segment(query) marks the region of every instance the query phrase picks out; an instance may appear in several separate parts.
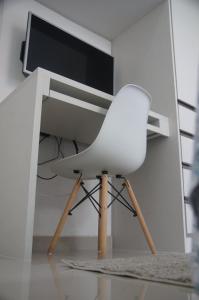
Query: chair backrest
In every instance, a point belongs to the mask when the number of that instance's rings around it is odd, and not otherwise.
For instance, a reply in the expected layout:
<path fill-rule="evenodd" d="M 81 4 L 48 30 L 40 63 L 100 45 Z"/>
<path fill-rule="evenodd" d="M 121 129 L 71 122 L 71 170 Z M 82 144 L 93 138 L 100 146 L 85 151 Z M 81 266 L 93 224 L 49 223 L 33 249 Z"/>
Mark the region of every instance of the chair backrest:
<path fill-rule="evenodd" d="M 132 84 L 128 84 L 121 89 L 114 98 L 114 99 L 107 113 L 105 120 L 97 137 L 93 144 L 95 150 L 102 154 L 101 157 L 106 160 L 107 164 L 116 167 L 116 169 L 121 169 L 122 174 L 130 173 L 139 168 L 144 161 L 146 154 L 147 126 L 148 115 L 151 99 L 151 95 L 142 88 Z"/>

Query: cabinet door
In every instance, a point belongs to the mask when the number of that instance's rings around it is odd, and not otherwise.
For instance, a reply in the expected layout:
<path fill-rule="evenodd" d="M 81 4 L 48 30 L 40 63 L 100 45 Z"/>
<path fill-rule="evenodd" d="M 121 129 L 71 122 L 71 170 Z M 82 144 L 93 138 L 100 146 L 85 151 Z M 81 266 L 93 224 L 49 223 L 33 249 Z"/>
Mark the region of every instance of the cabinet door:
<path fill-rule="evenodd" d="M 181 137 L 181 141 L 182 157 L 182 162 L 186 164 L 191 165 L 193 160 L 193 153 L 194 141 L 193 139 L 182 136 Z"/>
<path fill-rule="evenodd" d="M 186 232 L 188 235 L 193 233 L 193 229 L 194 217 L 191 205 L 186 203 L 185 206 L 185 214 L 186 228 Z"/>
<path fill-rule="evenodd" d="M 185 132 L 193 135 L 195 134 L 196 116 L 196 112 L 185 107 L 181 105 L 179 105 L 179 114 L 180 130 L 184 131 Z"/>
<path fill-rule="evenodd" d="M 191 171 L 192 170 L 183 168 L 183 179 L 184 193 L 184 197 L 189 197 L 190 191 L 191 175 Z"/>
<path fill-rule="evenodd" d="M 178 99 L 194 107 L 196 106 L 197 97 L 198 89 L 198 73 L 199 51 L 199 0 L 171 0 L 172 17 L 172 21 L 174 44 L 175 63 L 176 71 L 176 76 Z"/>

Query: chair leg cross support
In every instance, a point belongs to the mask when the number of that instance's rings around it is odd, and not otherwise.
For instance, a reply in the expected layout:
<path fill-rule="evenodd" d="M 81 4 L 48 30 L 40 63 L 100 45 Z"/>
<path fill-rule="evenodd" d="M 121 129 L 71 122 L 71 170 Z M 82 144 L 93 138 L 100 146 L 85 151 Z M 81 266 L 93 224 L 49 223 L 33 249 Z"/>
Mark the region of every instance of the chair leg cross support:
<path fill-rule="evenodd" d="M 100 216 L 100 210 L 99 212 L 100 205 L 93 196 L 93 194 L 94 194 L 101 189 L 101 177 L 97 177 L 100 179 L 100 183 L 99 183 L 89 191 L 85 188 L 84 183 L 85 182 L 81 181 L 81 187 L 85 193 L 85 196 L 69 211 L 69 215 L 72 215 L 72 212 L 88 199 L 89 199 L 94 208 Z M 112 199 L 108 205 L 107 208 L 109 208 L 116 200 L 125 207 L 131 212 L 133 213 L 133 216 L 137 216 L 136 212 L 133 207 L 129 203 L 122 194 L 123 189 L 124 191 L 125 185 L 124 183 L 119 191 L 110 181 L 108 181 L 108 185 L 116 192 L 116 195 L 113 194 L 113 193 L 108 190 L 108 194 L 112 196 Z M 118 198 L 120 197 L 121 199 Z"/>
<path fill-rule="evenodd" d="M 89 191 L 85 188 L 84 183 L 81 179 L 81 176 L 77 179 L 74 186 L 65 208 L 63 213 L 58 224 L 54 235 L 51 241 L 50 245 L 48 249 L 48 254 L 51 255 L 54 253 L 57 243 L 59 239 L 65 223 L 69 214 L 70 216 L 74 210 L 86 200 L 89 199 L 91 203 L 97 212 L 99 216 L 98 221 L 98 257 L 102 258 L 106 255 L 107 247 L 107 210 L 116 200 L 124 206 L 133 213 L 133 215 L 138 217 L 138 220 L 142 229 L 149 247 L 151 251 L 154 256 L 157 252 L 154 243 L 148 228 L 145 221 L 142 213 L 131 186 L 128 180 L 121 176 L 117 176 L 116 178 L 124 179 L 121 190 L 117 190 L 112 183 L 108 181 L 108 177 L 106 173 L 103 173 L 99 178 L 100 182 L 93 188 Z M 73 205 L 79 191 L 81 186 L 86 195 L 74 206 Z M 122 194 L 123 189 L 126 188 L 131 202 L 131 206 Z M 100 191 L 99 196 L 99 204 L 92 195 L 98 191 Z M 109 191 L 108 189 L 109 185 L 116 193 L 116 195 Z M 113 198 L 108 205 L 108 197 L 109 193 Z"/>
<path fill-rule="evenodd" d="M 98 202 L 95 199 L 92 195 L 97 192 L 97 191 L 101 189 L 101 183 L 98 183 L 93 189 L 92 188 L 90 192 L 84 187 L 84 183 L 85 182 L 81 181 L 81 184 L 80 184 L 86 195 L 69 211 L 69 215 L 72 215 L 72 211 L 73 211 L 81 204 L 86 200 L 89 199 L 92 204 L 99 214 L 99 211 L 95 205 L 94 203 L 95 203 L 99 206 Z"/>
<path fill-rule="evenodd" d="M 116 200 L 120 203 L 130 211 L 133 213 L 133 216 L 137 216 L 137 214 L 135 210 L 128 202 L 122 194 L 123 189 L 124 191 L 125 185 L 126 184 L 122 184 L 122 187 L 120 191 L 117 190 L 113 184 L 109 181 L 108 182 L 108 183 L 115 192 L 118 192 L 116 193 L 118 194 L 114 195 L 110 192 L 108 192 L 113 198 L 109 205 L 108 204 L 108 208 L 112 205 L 115 200 Z M 121 200 L 117 197 L 119 197 L 123 200 Z"/>

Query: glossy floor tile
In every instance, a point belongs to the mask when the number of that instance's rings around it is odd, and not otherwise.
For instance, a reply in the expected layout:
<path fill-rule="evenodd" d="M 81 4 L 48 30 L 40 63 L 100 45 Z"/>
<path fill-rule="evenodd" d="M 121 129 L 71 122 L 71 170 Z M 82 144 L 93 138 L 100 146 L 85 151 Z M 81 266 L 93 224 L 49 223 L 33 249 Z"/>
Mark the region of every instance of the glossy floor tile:
<path fill-rule="evenodd" d="M 183 300 L 194 300 L 199 299 L 192 289 L 174 286 L 172 285 L 162 284 L 113 276 L 104 275 L 90 272 L 66 269 L 62 262 L 62 258 L 69 258 L 77 259 L 95 257 L 95 255 L 82 252 L 65 257 L 63 256 L 55 256 L 49 259 L 46 255 L 34 255 L 31 263 L 0 257 L 0 300 L 55 300 L 124 300 Z M 112 255 L 118 257 L 125 257 L 124 252 Z"/>

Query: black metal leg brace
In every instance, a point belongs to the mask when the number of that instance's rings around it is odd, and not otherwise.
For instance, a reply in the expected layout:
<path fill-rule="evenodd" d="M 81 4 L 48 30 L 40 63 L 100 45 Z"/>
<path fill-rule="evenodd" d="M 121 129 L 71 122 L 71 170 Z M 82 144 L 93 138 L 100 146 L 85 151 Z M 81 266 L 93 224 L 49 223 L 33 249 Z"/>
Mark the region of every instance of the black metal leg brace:
<path fill-rule="evenodd" d="M 99 210 L 96 206 L 96 204 L 99 208 L 100 206 L 98 202 L 96 200 L 92 195 L 93 194 L 89 195 L 89 191 L 85 188 L 84 183 L 83 181 L 81 184 L 81 186 L 85 193 L 88 197 L 93 206 L 101 218 L 101 215 Z M 101 188 L 100 186 L 99 190 Z"/>
<path fill-rule="evenodd" d="M 70 210 L 69 215 L 72 215 L 72 211 L 73 211 L 81 204 L 86 200 L 89 198 L 90 200 L 90 197 L 100 189 L 101 189 L 101 182 L 99 183 L 92 189 L 91 190 L 90 192 L 85 192 L 87 191 L 84 186 L 84 188 L 83 188 L 83 184 L 85 183 L 81 182 L 81 187 L 82 187 L 86 194 L 74 207 Z M 94 205 L 93 201 L 92 204 Z"/>
<path fill-rule="evenodd" d="M 89 191 L 85 188 L 83 180 L 81 183 L 81 186 L 84 192 L 85 192 L 85 196 L 70 210 L 69 215 L 72 215 L 72 211 L 73 211 L 86 200 L 89 199 L 89 200 L 99 215 L 100 217 L 100 212 L 99 210 L 100 206 L 99 204 L 93 196 L 93 194 L 100 190 L 101 188 L 101 178 L 99 175 L 98 179 L 99 177 L 100 182 L 93 188 Z M 116 192 L 116 195 L 109 191 L 107 192 L 113 197 L 111 201 L 107 207 L 108 209 L 116 200 L 134 214 L 133 215 L 133 216 L 137 216 L 137 214 L 135 210 L 124 197 L 122 194 L 122 192 L 124 189 L 124 184 L 120 190 L 117 190 L 117 189 L 109 180 L 108 183 L 112 189 Z M 121 179 L 123 177 L 116 177 Z M 120 200 L 119 198 L 120 196 Z"/>
<path fill-rule="evenodd" d="M 122 187 L 120 191 L 118 191 L 116 187 L 109 181 L 108 182 L 108 183 L 117 194 L 114 196 L 110 191 L 109 194 L 114 197 L 112 201 L 111 202 L 108 207 L 112 205 L 113 201 L 117 200 L 120 203 L 133 213 L 134 216 L 137 216 L 137 214 L 135 210 L 128 202 L 121 193 L 122 193 L 122 192 L 124 188 L 124 186 Z M 121 200 L 117 197 L 119 197 L 123 200 Z"/>

